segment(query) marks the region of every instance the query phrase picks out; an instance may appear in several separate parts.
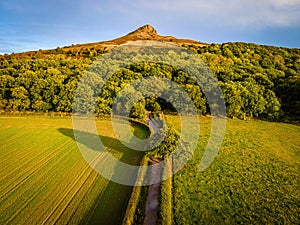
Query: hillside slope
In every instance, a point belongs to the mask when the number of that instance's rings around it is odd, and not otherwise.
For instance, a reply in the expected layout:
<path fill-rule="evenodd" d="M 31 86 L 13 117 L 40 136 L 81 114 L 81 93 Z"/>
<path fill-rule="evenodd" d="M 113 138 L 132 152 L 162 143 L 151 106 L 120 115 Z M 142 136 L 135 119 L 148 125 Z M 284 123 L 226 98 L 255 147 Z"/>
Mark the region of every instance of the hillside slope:
<path fill-rule="evenodd" d="M 150 25 L 145 25 L 140 27 L 134 31 L 127 34 L 121 37 L 111 40 L 91 43 L 77 44 L 72 44 L 71 46 L 59 47 L 55 49 L 31 51 L 20 53 L 14 53 L 9 56 L 12 57 L 43 57 L 43 55 L 56 54 L 54 55 L 60 54 L 60 56 L 65 55 L 73 57 L 87 57 L 94 56 L 98 54 L 116 47 L 131 41 L 142 40 L 153 40 L 169 42 L 175 43 L 181 45 L 187 45 L 204 46 L 208 46 L 209 44 L 187 39 L 182 39 L 171 36 L 163 36 L 159 35 L 157 31 Z M 8 53 L 3 56 L 8 57 Z"/>

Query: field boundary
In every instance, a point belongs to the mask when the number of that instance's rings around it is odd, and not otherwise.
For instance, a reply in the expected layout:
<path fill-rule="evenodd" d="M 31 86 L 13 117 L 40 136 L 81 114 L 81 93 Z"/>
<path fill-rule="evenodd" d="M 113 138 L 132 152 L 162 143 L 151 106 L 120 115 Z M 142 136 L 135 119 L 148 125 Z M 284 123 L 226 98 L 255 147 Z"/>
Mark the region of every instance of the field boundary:
<path fill-rule="evenodd" d="M 141 193 L 142 189 L 141 183 L 142 185 L 145 175 L 147 171 L 143 169 L 141 169 L 137 175 L 136 186 L 134 186 L 127 206 L 123 220 L 122 225 L 130 225 L 134 223 L 134 217 L 136 213 L 137 207 Z M 153 132 L 149 126 L 144 122 L 131 118 L 121 118 L 124 119 L 128 119 L 128 121 L 143 128 L 147 131 L 147 135 L 149 136 Z M 149 161 L 149 158 L 145 156 L 144 155 L 141 161 L 140 166 L 147 166 Z"/>
<path fill-rule="evenodd" d="M 129 198 L 127 209 L 126 209 L 122 224 L 123 225 L 132 225 L 134 222 L 134 217 L 136 213 L 138 202 L 141 194 L 142 188 L 142 186 L 138 185 L 139 186 L 134 186 L 132 191 L 130 199 Z M 143 170 L 143 169 L 139 171 L 137 179 L 136 184 L 142 184 L 146 173 L 146 170 Z M 145 155 L 141 161 L 141 166 L 145 166 L 148 165 L 148 161 L 150 160 Z"/>
<path fill-rule="evenodd" d="M 159 224 L 168 225 L 172 225 L 173 223 L 173 206 L 172 208 L 173 202 L 173 196 L 172 192 L 173 186 L 173 178 L 172 176 L 170 177 L 170 173 L 171 175 L 173 170 L 172 165 L 172 160 L 169 161 L 169 162 L 164 168 L 162 172 L 162 177 L 169 177 L 171 178 L 169 178 L 164 181 L 160 183 L 160 196 L 159 211 L 158 220 Z"/>

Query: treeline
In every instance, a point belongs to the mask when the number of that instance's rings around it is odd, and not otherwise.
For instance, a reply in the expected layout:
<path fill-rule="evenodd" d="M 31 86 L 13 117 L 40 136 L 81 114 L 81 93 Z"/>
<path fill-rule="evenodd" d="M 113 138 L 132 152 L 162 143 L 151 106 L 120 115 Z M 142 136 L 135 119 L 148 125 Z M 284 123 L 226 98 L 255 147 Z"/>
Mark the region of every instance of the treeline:
<path fill-rule="evenodd" d="M 300 115 L 300 50 L 241 43 L 228 43 L 220 45 L 215 44 L 205 47 L 187 46 L 193 51 L 197 53 L 210 67 L 217 77 L 224 94 L 228 116 L 241 118 L 250 117 L 270 117 L 275 118 L 286 115 Z M 104 53 L 103 49 L 89 47 L 77 48 L 60 49 L 0 56 L 0 110 L 5 111 L 66 112 L 71 112 L 74 95 L 79 81 L 89 66 L 98 55 Z M 210 110 L 205 97 L 200 88 L 190 76 L 182 71 L 169 65 L 146 62 L 126 66 L 127 67 L 119 71 L 104 84 L 101 96 L 94 96 L 98 102 L 95 111 L 98 115 L 111 113 L 111 108 L 115 98 L 125 85 L 135 79 L 150 76 L 154 74 L 159 77 L 163 77 L 176 82 L 186 90 L 201 114 L 209 114 Z M 154 111 L 165 110 L 175 110 L 170 104 L 162 99 L 155 97 L 148 97 L 137 104 L 131 113 L 135 118 L 144 115 L 144 108 Z M 91 79 L 90 84 L 96 87 L 102 85 L 102 81 L 93 71 L 89 71 Z M 154 90 L 165 91 L 167 87 L 162 87 L 159 82 L 148 85 Z M 85 111 L 84 107 L 90 107 L 88 99 L 83 105 L 73 106 L 78 112 Z M 95 94 L 93 89 L 88 89 L 91 93 L 85 97 Z M 120 103 L 117 107 L 121 108 L 127 106 Z M 123 99 L 130 100 L 130 94 Z M 132 96 L 140 94 L 132 92 Z M 174 101 L 179 96 L 174 95 Z"/>
<path fill-rule="evenodd" d="M 254 44 L 238 43 L 227 43 L 221 45 L 217 44 L 213 44 L 207 47 L 201 48 L 197 48 L 190 46 L 193 51 L 197 52 L 200 56 L 210 67 L 216 75 L 223 89 L 226 99 L 228 114 L 232 116 L 243 117 L 243 115 L 248 116 L 259 116 L 265 113 L 269 116 L 277 116 L 285 114 L 300 116 L 300 103 L 299 99 L 300 93 L 300 49 L 293 49 L 273 47 Z"/>
<path fill-rule="evenodd" d="M 72 108 L 72 100 L 79 80 L 84 72 L 91 63 L 90 59 L 82 60 L 50 59 L 12 59 L 8 60 L 3 58 L 0 62 L 0 108 L 5 111 L 24 111 L 47 112 L 70 112 Z"/>

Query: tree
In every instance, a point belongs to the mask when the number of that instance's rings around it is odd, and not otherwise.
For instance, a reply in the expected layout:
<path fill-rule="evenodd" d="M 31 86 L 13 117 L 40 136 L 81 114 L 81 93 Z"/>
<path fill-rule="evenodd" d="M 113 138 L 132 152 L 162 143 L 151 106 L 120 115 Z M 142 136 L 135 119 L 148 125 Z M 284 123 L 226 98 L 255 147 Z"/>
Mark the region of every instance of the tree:
<path fill-rule="evenodd" d="M 82 84 L 78 86 L 73 103 L 73 111 L 74 113 L 87 114 L 93 114 L 95 111 L 96 99 L 94 96 L 94 92 L 91 87 L 85 84 Z"/>
<path fill-rule="evenodd" d="M 231 118 L 236 117 L 241 119 L 245 119 L 246 116 L 245 107 L 246 96 L 248 95 L 248 91 L 247 90 L 241 83 L 235 82 L 229 82 L 227 83 L 221 83 L 221 87 L 223 91 L 225 98 L 227 114 L 227 116 Z"/>
<path fill-rule="evenodd" d="M 30 101 L 28 97 L 28 92 L 24 87 L 20 86 L 19 87 L 11 88 L 11 98 L 9 101 L 9 108 L 13 110 L 22 111 L 29 109 L 30 105 Z"/>
<path fill-rule="evenodd" d="M 144 99 L 140 101 L 136 103 L 135 103 L 130 112 L 130 116 L 131 118 L 135 118 L 143 120 L 145 120 L 146 116 L 145 101 Z"/>

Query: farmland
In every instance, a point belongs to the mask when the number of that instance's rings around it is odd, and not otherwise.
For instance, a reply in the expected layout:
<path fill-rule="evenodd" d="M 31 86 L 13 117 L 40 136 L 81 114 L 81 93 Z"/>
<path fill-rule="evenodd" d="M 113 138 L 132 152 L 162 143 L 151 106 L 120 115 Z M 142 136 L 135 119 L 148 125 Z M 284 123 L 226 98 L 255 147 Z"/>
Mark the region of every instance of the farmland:
<path fill-rule="evenodd" d="M 131 191 L 131 187 L 110 182 L 99 175 L 89 167 L 82 157 L 74 140 L 72 128 L 72 122 L 70 118 L 30 117 L 8 118 L 0 117 L 0 163 L 1 167 L 0 174 L 0 224 L 73 224 L 114 224 L 121 223 Z M 114 137 L 110 121 L 105 119 L 99 119 L 96 123 L 101 140 L 107 148 L 116 158 L 133 163 L 138 163 L 142 157 L 136 152 L 128 154 L 125 147 L 120 148 L 120 143 Z M 145 131 L 138 127 L 133 127 L 135 134 L 141 137 L 145 137 Z"/>
<path fill-rule="evenodd" d="M 200 139 L 194 155 L 184 168 L 177 173 L 172 179 L 162 183 L 162 201 L 166 201 L 171 195 L 171 202 L 162 202 L 161 209 L 160 216 L 169 215 L 163 219 L 159 219 L 165 223 L 186 224 L 231 224 L 242 223 L 247 224 L 278 223 L 295 224 L 299 223 L 299 175 L 300 127 L 289 124 L 267 122 L 258 120 L 243 121 L 234 119 L 227 120 L 227 129 L 223 144 L 216 158 L 209 168 L 204 171 L 198 171 L 199 163 L 208 140 L 211 122 L 209 117 L 200 117 Z M 19 118 L 7 117 L 0 117 L 0 163 L 1 167 L 0 176 L 0 224 L 121 224 L 132 188 L 109 181 L 99 175 L 89 167 L 80 154 L 73 136 L 72 125 L 70 118 L 46 117 L 37 117 L 32 116 Z M 115 139 L 109 119 L 98 119 L 96 123 L 101 140 L 107 148 L 115 157 L 131 164 L 138 164 L 142 156 L 127 149 Z M 166 121 L 179 130 L 181 120 L 176 116 L 166 115 Z M 138 127 L 133 127 L 135 134 L 140 137 L 145 137 L 145 131 Z"/>
<path fill-rule="evenodd" d="M 233 120 L 227 120 L 227 130 L 223 144 L 216 158 L 209 168 L 204 171 L 199 171 L 199 163 L 208 140 L 210 129 L 210 118 L 202 117 L 200 121 L 201 125 L 199 143 L 194 155 L 187 165 L 173 177 L 172 192 L 173 198 L 172 211 L 174 212 L 173 223 L 180 224 L 299 224 L 300 193 L 299 189 L 300 135 L 300 127 L 294 125 L 253 120 L 249 121 Z M 175 116 L 168 116 L 166 120 L 177 128 L 180 128 L 180 119 Z"/>

